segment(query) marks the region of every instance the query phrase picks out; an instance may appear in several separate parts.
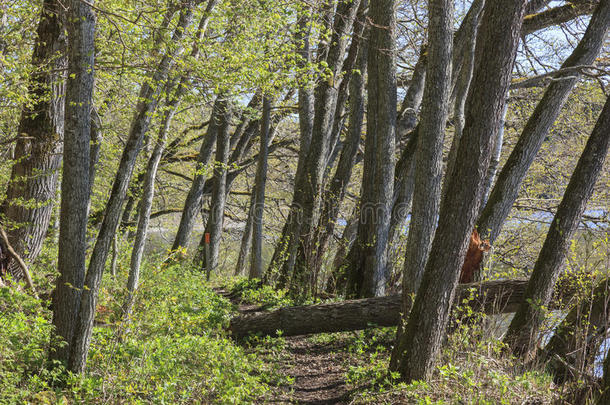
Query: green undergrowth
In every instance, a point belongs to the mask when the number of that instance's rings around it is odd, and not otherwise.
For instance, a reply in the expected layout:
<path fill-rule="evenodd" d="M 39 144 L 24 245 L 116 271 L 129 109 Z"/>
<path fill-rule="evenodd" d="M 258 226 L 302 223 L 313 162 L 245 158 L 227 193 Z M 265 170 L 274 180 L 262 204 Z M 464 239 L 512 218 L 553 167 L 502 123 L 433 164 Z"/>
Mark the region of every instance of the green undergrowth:
<path fill-rule="evenodd" d="M 494 338 L 485 319 L 478 319 L 474 322 L 454 324 L 451 333 L 444 343 L 441 358 L 433 378 L 426 382 L 416 381 L 406 384 L 401 381 L 397 372 L 388 373 L 392 343 L 395 336 L 395 328 L 373 329 L 357 333 L 348 347 L 351 355 L 347 369 L 346 378 L 351 387 L 355 390 L 354 403 L 392 404 L 397 403 L 420 404 L 549 404 L 557 400 L 558 396 L 550 375 L 538 370 L 528 370 L 518 361 L 506 356 L 502 342 Z"/>
<path fill-rule="evenodd" d="M 49 340 L 53 330 L 51 322 L 52 316 L 47 303 L 10 288 L 0 289 L 0 381 L 0 404 L 41 403 L 135 403 L 173 404 L 178 403 L 252 403 L 268 390 L 268 382 L 278 379 L 275 369 L 264 363 L 254 350 L 246 350 L 232 341 L 225 330 L 233 311 L 232 304 L 212 291 L 204 281 L 202 274 L 186 267 L 157 265 L 145 265 L 133 315 L 127 322 L 122 321 L 121 310 L 126 274 L 120 273 L 116 280 L 106 274 L 100 296 L 86 375 L 74 376 L 57 367 L 50 368 L 47 362 Z"/>
<path fill-rule="evenodd" d="M 294 305 L 294 303 L 286 294 L 286 290 L 277 290 L 268 285 L 264 285 L 259 279 L 235 278 L 227 282 L 227 286 L 232 296 L 236 297 L 239 301 L 243 303 L 260 305 L 264 309 L 275 309 L 281 307 Z"/>

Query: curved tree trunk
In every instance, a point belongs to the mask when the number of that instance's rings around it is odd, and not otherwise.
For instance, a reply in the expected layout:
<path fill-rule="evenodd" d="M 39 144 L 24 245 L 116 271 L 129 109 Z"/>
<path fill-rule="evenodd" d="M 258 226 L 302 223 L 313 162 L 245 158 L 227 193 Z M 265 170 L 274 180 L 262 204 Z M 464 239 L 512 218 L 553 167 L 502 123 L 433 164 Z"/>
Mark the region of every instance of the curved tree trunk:
<path fill-rule="evenodd" d="M 539 331 L 545 317 L 545 308 L 550 301 L 555 284 L 564 267 L 566 255 L 572 235 L 577 228 L 587 203 L 593 192 L 594 186 L 602 169 L 610 143 L 610 97 L 606 103 L 573 173 L 549 230 L 543 246 L 535 265 L 528 286 L 526 297 L 513 319 L 505 336 L 504 341 L 510 348 L 515 355 L 526 357 L 535 352 Z M 610 1 L 604 0 L 609 6 Z"/>
<path fill-rule="evenodd" d="M 77 320 L 71 356 L 72 369 L 81 373 L 85 367 L 92 331 L 98 292 L 107 257 L 121 214 L 121 208 L 133 171 L 137 157 L 142 147 L 143 139 L 148 130 L 153 114 L 157 107 L 162 86 L 153 86 L 147 81 L 141 86 L 138 104 L 109 198 L 104 218 L 93 250 L 85 280 L 85 286 L 81 298 L 80 312 Z M 189 1 L 184 5 L 172 38 L 173 45 L 168 46 L 169 50 L 163 56 L 152 77 L 152 82 L 157 84 L 163 82 L 167 77 L 174 62 L 183 49 L 181 44 L 184 32 L 192 20 L 194 2 Z"/>
<path fill-rule="evenodd" d="M 185 202 L 177 233 L 173 243 L 172 250 L 176 250 L 187 247 L 188 239 L 193 228 L 196 217 L 200 211 L 202 206 L 202 199 L 207 176 L 204 170 L 211 158 L 217 138 L 222 115 L 223 95 L 218 95 L 214 103 L 207 132 L 202 143 L 197 160 L 195 176 Z"/>
<path fill-rule="evenodd" d="M 437 230 L 432 245 L 431 254 L 427 262 L 420 287 L 403 333 L 397 343 L 398 348 L 393 353 L 392 363 L 405 381 L 429 378 L 432 374 L 447 326 L 460 272 L 478 209 L 485 174 L 491 150 L 491 135 L 500 121 L 509 85 L 525 8 L 525 0 L 499 0 L 486 3 L 476 43 L 475 56 L 475 67 L 466 106 L 466 122 L 458 150 L 455 170 L 450 174 L 447 195 L 452 197 L 442 199 Z"/>
<path fill-rule="evenodd" d="M 39 254 L 48 229 L 57 189 L 59 169 L 62 158 L 62 146 L 64 130 L 64 110 L 66 55 L 66 39 L 64 34 L 63 7 L 57 0 L 44 0 L 31 62 L 35 70 L 28 87 L 29 98 L 34 102 L 30 105 L 24 105 L 17 131 L 18 136 L 14 154 L 14 160 L 5 200 L 0 208 L 0 212 L 11 244 L 20 257 L 28 261 L 34 260 Z M 9 270 L 17 280 L 23 277 L 18 263 L 14 260 L 9 263 Z"/>
<path fill-rule="evenodd" d="M 477 223 L 477 227 L 482 239 L 489 239 L 492 244 L 496 240 L 507 217 L 517 197 L 522 182 L 549 130 L 558 116 L 570 92 L 579 79 L 577 74 L 570 72 L 556 78 L 549 86 L 526 124 L 518 141 L 499 174 L 495 185 Z M 610 0 L 601 0 L 594 13 L 590 23 L 583 37 L 568 59 L 562 65 L 561 69 L 583 65 L 590 65 L 596 58 L 604 42 L 610 23 Z"/>

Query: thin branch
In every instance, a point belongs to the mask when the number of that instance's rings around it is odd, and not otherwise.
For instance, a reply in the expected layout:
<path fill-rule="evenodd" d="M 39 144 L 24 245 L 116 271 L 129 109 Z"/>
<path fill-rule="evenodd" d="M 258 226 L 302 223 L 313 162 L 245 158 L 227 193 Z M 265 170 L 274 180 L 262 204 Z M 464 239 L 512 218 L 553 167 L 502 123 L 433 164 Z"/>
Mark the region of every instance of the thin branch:
<path fill-rule="evenodd" d="M 34 286 L 27 266 L 20 256 L 16 252 L 12 247 L 8 239 L 7 235 L 2 227 L 0 227 L 0 235 L 4 243 L 8 253 L 20 266 L 24 274 L 26 281 L 27 286 L 30 288 L 35 298 L 38 298 L 36 291 Z"/>

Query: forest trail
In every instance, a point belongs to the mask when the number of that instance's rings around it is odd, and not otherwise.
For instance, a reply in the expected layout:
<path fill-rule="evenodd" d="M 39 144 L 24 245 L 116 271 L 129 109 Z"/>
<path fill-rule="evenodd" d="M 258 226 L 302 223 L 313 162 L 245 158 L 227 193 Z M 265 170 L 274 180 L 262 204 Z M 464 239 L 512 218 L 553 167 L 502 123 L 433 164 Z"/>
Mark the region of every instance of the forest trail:
<path fill-rule="evenodd" d="M 346 366 L 348 357 L 347 344 L 343 339 L 334 339 L 329 342 L 317 342 L 309 336 L 286 337 L 284 353 L 277 361 L 278 372 L 291 378 L 294 382 L 290 385 L 275 387 L 260 403 L 317 405 L 349 404 L 351 391 L 345 380 L 347 370 Z M 222 288 L 217 288 L 216 292 L 238 306 L 237 311 L 241 314 L 255 312 L 262 310 L 261 306 L 241 303 L 238 297 L 232 296 L 230 292 Z"/>
<path fill-rule="evenodd" d="M 279 388 L 268 402 L 277 403 L 291 403 L 315 405 L 330 404 L 348 404 L 350 397 L 350 391 L 345 380 L 347 354 L 344 350 L 345 346 L 333 342 L 327 343 L 317 343 L 305 336 L 286 338 L 286 351 L 288 355 L 285 360 L 281 360 L 280 365 L 287 375 L 294 379 L 294 383 L 289 386 Z"/>

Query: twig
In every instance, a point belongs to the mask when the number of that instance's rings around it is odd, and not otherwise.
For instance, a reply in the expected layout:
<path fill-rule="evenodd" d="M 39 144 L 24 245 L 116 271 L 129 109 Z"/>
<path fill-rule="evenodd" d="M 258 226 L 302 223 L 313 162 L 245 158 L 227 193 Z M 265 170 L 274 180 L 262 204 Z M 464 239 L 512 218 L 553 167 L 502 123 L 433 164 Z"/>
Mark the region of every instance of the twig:
<path fill-rule="evenodd" d="M 3 228 L 0 226 L 0 235 L 4 243 L 9 254 L 19 265 L 23 271 L 26 281 L 26 283 L 31 290 L 35 298 L 38 298 L 37 294 L 30 275 L 27 266 L 20 256 L 16 252 L 12 247 L 9 242 L 8 238 Z"/>

